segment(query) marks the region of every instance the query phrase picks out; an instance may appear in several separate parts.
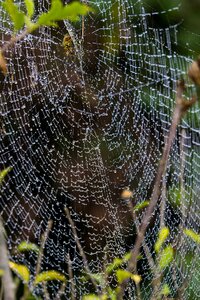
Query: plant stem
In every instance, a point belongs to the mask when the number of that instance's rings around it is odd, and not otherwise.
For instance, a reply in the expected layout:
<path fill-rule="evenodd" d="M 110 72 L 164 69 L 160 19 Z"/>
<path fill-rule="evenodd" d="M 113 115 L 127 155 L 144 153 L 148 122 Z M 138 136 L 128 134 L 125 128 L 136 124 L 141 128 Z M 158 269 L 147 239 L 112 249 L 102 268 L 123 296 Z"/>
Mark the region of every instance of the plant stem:
<path fill-rule="evenodd" d="M 84 267 L 87 274 L 90 278 L 90 279 L 97 291 L 99 291 L 99 289 L 96 282 L 92 276 L 91 275 L 92 273 L 89 267 L 87 259 L 83 249 L 80 243 L 75 226 L 75 225 L 70 215 L 70 213 L 67 207 L 65 207 L 64 210 L 67 218 L 71 226 L 71 227 L 74 237 L 76 243 L 80 254 L 83 260 Z"/>
<path fill-rule="evenodd" d="M 169 156 L 172 145 L 176 135 L 176 131 L 181 119 L 191 106 L 196 102 L 196 98 L 193 97 L 189 102 L 183 98 L 183 92 L 185 88 L 183 80 L 177 83 L 176 103 L 172 119 L 172 122 L 167 140 L 164 146 L 162 157 L 159 164 L 154 186 L 150 202 L 145 215 L 142 221 L 136 240 L 134 247 L 131 253 L 131 257 L 128 266 L 128 271 L 132 272 L 132 271 L 136 270 L 137 264 L 137 258 L 139 254 L 140 248 L 144 240 L 146 231 L 155 208 L 160 196 L 162 180 L 165 175 Z M 120 291 L 118 295 L 118 299 L 123 299 L 124 291 L 127 283 L 126 279 L 121 285 Z"/>

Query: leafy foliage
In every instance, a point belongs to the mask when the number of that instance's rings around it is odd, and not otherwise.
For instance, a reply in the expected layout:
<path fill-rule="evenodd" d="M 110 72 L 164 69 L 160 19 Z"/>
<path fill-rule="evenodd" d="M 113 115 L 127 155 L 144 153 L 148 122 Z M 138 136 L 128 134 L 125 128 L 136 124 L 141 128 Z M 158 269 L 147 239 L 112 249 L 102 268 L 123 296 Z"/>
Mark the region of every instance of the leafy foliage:
<path fill-rule="evenodd" d="M 168 245 L 168 246 L 164 248 L 161 252 L 160 256 L 159 265 L 160 269 L 165 269 L 172 261 L 174 257 L 174 253 L 173 249 L 171 245 Z"/>
<path fill-rule="evenodd" d="M 0 172 L 0 185 L 2 183 L 5 177 L 12 169 L 13 168 L 9 167 L 1 171 Z"/>
<path fill-rule="evenodd" d="M 24 0 L 26 9 L 26 13 L 20 10 L 17 4 L 14 4 L 14 0 L 5 0 L 2 4 L 4 8 L 7 12 L 13 24 L 14 30 L 17 31 L 21 30 L 24 26 L 26 24 L 28 32 L 32 32 L 42 26 L 57 26 L 58 21 L 67 20 L 75 22 L 79 20 L 79 15 L 85 15 L 89 12 L 94 11 L 90 7 L 77 1 L 71 3 L 66 5 L 63 4 L 61 0 L 52 0 L 51 7 L 48 12 L 44 13 L 38 16 L 36 23 L 31 20 L 35 13 L 35 8 L 33 0 Z"/>
<path fill-rule="evenodd" d="M 164 227 L 160 230 L 159 235 L 154 247 L 156 252 L 158 253 L 160 250 L 163 244 L 169 235 L 169 233 L 170 233 L 168 228 L 166 227 Z"/>
<path fill-rule="evenodd" d="M 17 31 L 21 29 L 24 25 L 25 21 L 24 18 L 25 14 L 21 11 L 19 9 L 18 5 L 14 4 L 13 0 L 5 0 L 2 4 L 4 8 L 7 12 L 13 24 L 14 30 Z"/>
<path fill-rule="evenodd" d="M 29 243 L 25 241 L 22 241 L 18 246 L 18 251 L 22 252 L 31 251 L 38 253 L 39 253 L 39 247 L 33 243 Z"/>
<path fill-rule="evenodd" d="M 30 272 L 28 268 L 24 265 L 18 264 L 10 261 L 9 264 L 10 267 L 12 271 L 13 271 L 19 276 L 20 276 L 25 283 L 28 283 L 30 278 Z"/>
<path fill-rule="evenodd" d="M 194 241 L 195 243 L 200 244 L 200 235 L 193 231 L 194 230 L 188 229 L 184 229 L 184 233 Z"/>
<path fill-rule="evenodd" d="M 66 277 L 62 274 L 61 273 L 54 270 L 48 270 L 50 271 L 45 271 L 38 274 L 35 279 L 34 284 L 35 285 L 39 284 L 40 283 L 49 281 L 56 280 L 64 282 L 66 281 Z"/>

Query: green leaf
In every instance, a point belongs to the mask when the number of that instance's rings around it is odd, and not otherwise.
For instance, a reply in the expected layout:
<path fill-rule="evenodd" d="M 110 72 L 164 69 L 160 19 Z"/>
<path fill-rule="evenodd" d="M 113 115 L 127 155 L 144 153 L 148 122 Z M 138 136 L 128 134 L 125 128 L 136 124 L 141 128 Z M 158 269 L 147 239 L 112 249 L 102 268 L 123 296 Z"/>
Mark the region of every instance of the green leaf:
<path fill-rule="evenodd" d="M 142 202 L 138 204 L 134 207 L 134 211 L 138 211 L 148 206 L 149 205 L 149 201 L 142 201 Z"/>
<path fill-rule="evenodd" d="M 137 284 L 141 281 L 141 276 L 139 275 L 132 274 L 131 272 L 124 270 L 120 269 L 116 271 L 117 281 L 120 285 L 124 280 L 131 279 Z"/>
<path fill-rule="evenodd" d="M 115 258 L 112 263 L 107 266 L 106 271 L 107 273 L 111 273 L 114 270 L 119 267 L 123 264 L 127 262 L 131 257 L 131 252 L 126 253 L 122 258 Z"/>
<path fill-rule="evenodd" d="M 21 11 L 19 10 L 17 5 L 15 4 L 14 4 L 13 0 L 5 0 L 2 4 L 4 8 L 7 12 L 8 13 L 10 18 L 13 23 L 14 29 L 16 31 L 21 30 L 24 25 L 24 18 L 25 14 Z"/>
<path fill-rule="evenodd" d="M 13 262 L 10 261 L 9 264 L 10 267 L 12 271 L 13 271 L 18 275 L 21 277 L 24 282 L 28 283 L 30 278 L 30 272 L 28 268 L 24 265 L 17 264 Z"/>
<path fill-rule="evenodd" d="M 158 238 L 154 246 L 156 252 L 158 253 L 160 250 L 163 244 L 169 235 L 170 231 L 169 232 L 169 228 L 165 227 L 163 227 L 159 232 Z"/>
<path fill-rule="evenodd" d="M 34 0 L 24 0 L 26 7 L 27 13 L 30 19 L 31 18 L 32 18 L 33 15 L 35 10 Z"/>
<path fill-rule="evenodd" d="M 66 277 L 61 273 L 57 271 L 53 270 L 48 270 L 50 271 L 45 271 L 41 273 L 38 274 L 35 279 L 34 284 L 35 285 L 36 285 L 43 282 L 49 281 L 56 280 L 64 282 L 66 281 Z"/>
<path fill-rule="evenodd" d="M 166 284 L 165 283 L 162 287 L 160 294 L 160 295 L 167 296 L 170 294 L 170 289 L 168 285 Z"/>
<path fill-rule="evenodd" d="M 38 253 L 39 253 L 39 247 L 33 243 L 29 243 L 25 241 L 24 241 L 20 243 L 17 248 L 18 248 L 19 251 L 22 252 L 32 251 Z"/>
<path fill-rule="evenodd" d="M 4 275 L 4 270 L 0 269 L 0 277 Z"/>
<path fill-rule="evenodd" d="M 96 296 L 98 295 L 93 294 L 90 294 L 83 296 L 83 300 L 100 300 L 103 298 Z"/>
<path fill-rule="evenodd" d="M 13 168 L 9 167 L 1 171 L 0 172 L 0 185 L 2 183 L 5 177 L 12 169 Z"/>
<path fill-rule="evenodd" d="M 173 259 L 174 255 L 173 249 L 171 245 L 168 246 L 162 250 L 162 251 L 160 255 L 159 265 L 160 269 L 164 269 L 170 264 Z"/>
<path fill-rule="evenodd" d="M 42 13 L 44 14 L 40 15 L 36 24 L 40 26 L 55 26 L 58 24 L 55 22 L 61 21 L 67 19 L 71 21 L 75 21 L 79 20 L 79 16 L 82 15 L 86 15 L 89 11 L 93 10 L 86 5 L 76 1 L 69 4 L 65 5 L 60 1 L 62 0 L 52 0 L 52 4 L 50 10 L 46 13 Z"/>
<path fill-rule="evenodd" d="M 196 243 L 200 244 L 200 235 L 193 231 L 194 230 L 188 229 L 184 229 L 184 233 L 189 237 Z"/>

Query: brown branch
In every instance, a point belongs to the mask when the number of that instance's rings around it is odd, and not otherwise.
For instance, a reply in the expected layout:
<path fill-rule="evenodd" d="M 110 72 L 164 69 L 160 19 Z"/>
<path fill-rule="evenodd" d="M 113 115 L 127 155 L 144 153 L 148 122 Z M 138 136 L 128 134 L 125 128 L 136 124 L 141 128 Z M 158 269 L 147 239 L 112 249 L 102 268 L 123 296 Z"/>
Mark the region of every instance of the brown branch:
<path fill-rule="evenodd" d="M 97 291 L 99 291 L 98 285 L 97 284 L 93 277 L 91 275 L 92 273 L 89 267 L 88 263 L 87 258 L 81 245 L 79 240 L 77 232 L 75 226 L 74 222 L 71 217 L 70 214 L 70 213 L 67 207 L 65 207 L 64 210 L 67 218 L 71 226 L 72 231 L 74 236 L 75 241 L 78 248 L 80 254 L 83 260 L 84 267 L 86 272 L 90 279 Z"/>
<path fill-rule="evenodd" d="M 183 80 L 177 83 L 176 103 L 172 119 L 172 123 L 170 128 L 168 137 L 164 147 L 162 157 L 159 164 L 154 186 L 150 202 L 145 215 L 141 223 L 141 224 L 131 256 L 128 266 L 128 271 L 132 272 L 136 270 L 137 264 L 137 258 L 139 254 L 140 248 L 144 240 L 146 231 L 155 208 L 160 196 L 161 190 L 161 185 L 164 174 L 165 176 L 169 156 L 172 145 L 176 135 L 176 131 L 181 119 L 191 106 L 196 102 L 196 98 L 193 97 L 189 102 L 183 98 L 183 92 L 185 88 Z M 122 299 L 127 282 L 127 280 L 121 284 L 120 291 L 118 295 L 118 299 Z"/>
<path fill-rule="evenodd" d="M 46 241 L 49 235 L 49 233 L 53 225 L 53 221 L 51 220 L 49 220 L 47 226 L 45 233 L 42 235 L 40 249 L 37 261 L 36 270 L 35 278 L 39 273 L 41 268 L 41 264 L 43 256 L 44 249 Z"/>
<path fill-rule="evenodd" d="M 15 300 L 15 288 L 13 280 L 9 266 L 9 261 L 7 252 L 7 248 L 5 238 L 5 233 L 2 220 L 0 216 L 0 269 L 2 269 L 4 273 L 3 272 L 2 279 L 2 286 L 4 294 L 4 300 Z"/>
<path fill-rule="evenodd" d="M 72 264 L 69 252 L 67 256 L 68 268 L 69 280 L 71 287 L 71 299 L 74 300 L 76 299 L 75 286 L 73 274 L 72 268 Z"/>

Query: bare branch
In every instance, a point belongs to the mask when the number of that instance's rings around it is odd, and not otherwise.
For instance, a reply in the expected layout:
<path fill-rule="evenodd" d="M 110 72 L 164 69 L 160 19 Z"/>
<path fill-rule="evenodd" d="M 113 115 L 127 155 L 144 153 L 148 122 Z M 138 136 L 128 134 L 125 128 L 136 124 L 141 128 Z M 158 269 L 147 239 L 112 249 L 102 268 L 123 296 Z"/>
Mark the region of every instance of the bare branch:
<path fill-rule="evenodd" d="M 161 191 L 161 185 L 164 174 L 165 176 L 169 156 L 172 145 L 176 135 L 176 131 L 179 123 L 181 119 L 191 106 L 196 102 L 196 98 L 193 97 L 189 102 L 183 98 L 183 92 L 185 88 L 183 81 L 179 81 L 177 85 L 176 103 L 172 119 L 172 123 L 170 128 L 168 137 L 164 147 L 162 157 L 159 164 L 158 170 L 156 176 L 154 187 L 150 202 L 145 215 L 141 223 L 141 224 L 131 256 L 128 266 L 128 271 L 132 272 L 132 271 L 136 270 L 137 264 L 137 258 L 139 254 L 140 248 L 144 240 L 146 231 L 148 226 L 154 210 L 159 199 Z M 119 291 L 118 299 L 122 299 L 123 297 L 125 286 L 126 288 L 127 281 L 124 281 L 121 286 L 120 293 Z"/>
<path fill-rule="evenodd" d="M 40 249 L 37 261 L 36 270 L 35 278 L 39 273 L 41 268 L 41 263 L 43 258 L 43 254 L 45 246 L 46 241 L 49 235 L 49 233 L 53 225 L 53 221 L 51 220 L 49 220 L 47 226 L 45 233 L 42 235 Z"/>
<path fill-rule="evenodd" d="M 83 249 L 80 243 L 75 226 L 75 225 L 70 215 L 70 213 L 67 207 L 65 207 L 64 210 L 67 218 L 71 226 L 71 227 L 74 237 L 76 243 L 80 254 L 83 260 L 84 267 L 87 274 L 90 278 L 90 279 L 97 291 L 99 290 L 99 289 L 96 282 L 92 276 L 91 275 L 92 273 L 89 267 L 87 259 Z"/>

